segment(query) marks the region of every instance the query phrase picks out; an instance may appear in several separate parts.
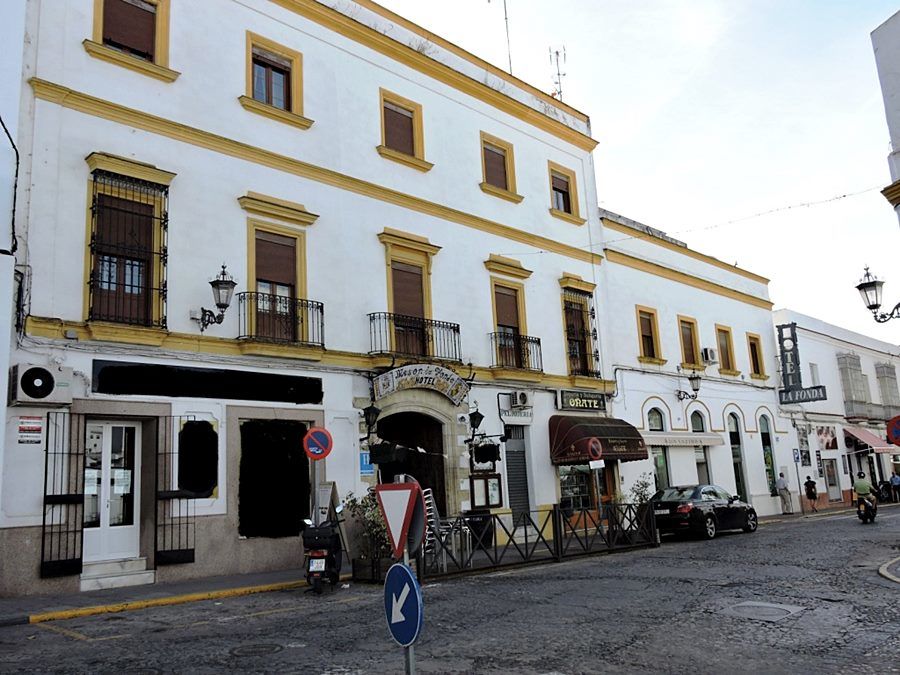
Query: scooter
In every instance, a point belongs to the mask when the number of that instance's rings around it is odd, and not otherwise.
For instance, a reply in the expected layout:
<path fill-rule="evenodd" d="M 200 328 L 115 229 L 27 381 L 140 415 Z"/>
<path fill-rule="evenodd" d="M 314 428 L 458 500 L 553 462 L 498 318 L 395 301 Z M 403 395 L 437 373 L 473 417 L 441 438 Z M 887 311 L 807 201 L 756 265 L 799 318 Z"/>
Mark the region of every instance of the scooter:
<path fill-rule="evenodd" d="M 339 582 L 343 555 L 340 535 L 338 529 L 341 520 L 340 514 L 344 506 L 340 505 L 335 508 L 335 515 L 334 520 L 326 520 L 318 526 L 314 526 L 311 520 L 305 520 L 306 527 L 302 533 L 302 537 L 305 555 L 306 580 L 310 590 L 317 594 L 321 594 L 325 583 L 329 583 L 332 589 Z"/>
<path fill-rule="evenodd" d="M 877 502 L 871 496 L 867 497 L 857 497 L 857 515 L 864 525 L 865 523 L 874 522 L 877 513 Z"/>
<path fill-rule="evenodd" d="M 879 501 L 888 503 L 892 501 L 892 490 L 890 482 L 884 480 L 879 482 L 877 486 L 873 488 L 876 495 Z"/>

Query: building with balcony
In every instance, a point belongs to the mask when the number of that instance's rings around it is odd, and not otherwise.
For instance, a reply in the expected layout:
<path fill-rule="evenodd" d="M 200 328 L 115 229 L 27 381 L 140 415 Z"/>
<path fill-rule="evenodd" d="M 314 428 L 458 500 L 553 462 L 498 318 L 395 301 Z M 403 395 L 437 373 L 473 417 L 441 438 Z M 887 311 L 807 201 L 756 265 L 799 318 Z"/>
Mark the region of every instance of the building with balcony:
<path fill-rule="evenodd" d="M 900 350 L 897 346 L 862 335 L 788 309 L 774 312 L 776 326 L 794 324 L 800 357 L 799 376 L 804 387 L 824 386 L 827 399 L 819 401 L 783 406 L 782 413 L 797 430 L 801 462 L 800 470 L 819 482 L 819 499 L 823 502 L 849 502 L 851 487 L 856 474 L 862 470 L 873 484 L 889 479 L 892 471 L 900 472 L 900 449 L 886 440 L 886 422 L 900 413 L 900 392 L 897 381 L 897 368 L 900 364 Z"/>
<path fill-rule="evenodd" d="M 14 288 L 15 341 L 8 353 L 13 375 L 0 460 L 0 595 L 83 589 L 298 566 L 300 528 L 330 482 L 338 498 L 363 491 L 376 480 L 366 437 L 410 450 L 381 465 L 383 475 L 411 474 L 432 491 L 441 514 L 493 509 L 512 515 L 558 503 L 560 486 L 551 454 L 549 427 L 560 390 L 598 397 L 614 388 L 601 369 L 597 309 L 599 262 L 591 232 L 598 224 L 588 116 L 367 0 L 332 5 L 312 0 L 223 0 L 211 14 L 203 4 L 176 0 L 106 0 L 46 3 L 14 0 L 17 20 L 2 28 L 8 51 L 22 54 L 3 63 L 4 91 L 19 92 L 23 114 L 14 130 L 20 156 Z M 476 408 L 485 416 L 478 432 L 507 438 L 497 459 L 475 464 L 467 415 Z M 334 438 L 332 453 L 313 464 L 301 447 L 311 426 L 325 426 Z M 369 434 L 360 411 L 374 404 L 380 413 Z"/>

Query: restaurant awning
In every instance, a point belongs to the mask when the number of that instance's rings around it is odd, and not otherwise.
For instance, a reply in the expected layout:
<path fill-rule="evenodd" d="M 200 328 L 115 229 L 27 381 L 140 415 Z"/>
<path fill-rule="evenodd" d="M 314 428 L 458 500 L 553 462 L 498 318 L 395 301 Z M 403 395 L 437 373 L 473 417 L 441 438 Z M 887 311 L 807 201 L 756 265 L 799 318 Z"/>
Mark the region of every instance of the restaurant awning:
<path fill-rule="evenodd" d="M 871 449 L 877 453 L 893 453 L 897 452 L 898 447 L 879 437 L 867 430 L 863 428 L 851 426 L 844 426 L 844 431 L 853 436 L 861 442 L 871 447 Z"/>
<path fill-rule="evenodd" d="M 721 435 L 710 432 L 683 432 L 674 431 L 670 432 L 641 432 L 646 444 L 652 446 L 710 446 L 725 445 L 725 442 Z"/>
<path fill-rule="evenodd" d="M 550 452 L 552 465 L 587 464 L 591 461 L 602 459 L 607 460 L 638 460 L 648 458 L 648 451 L 643 438 L 635 427 L 620 419 L 608 417 L 586 417 L 559 415 L 552 415 L 549 420 Z"/>

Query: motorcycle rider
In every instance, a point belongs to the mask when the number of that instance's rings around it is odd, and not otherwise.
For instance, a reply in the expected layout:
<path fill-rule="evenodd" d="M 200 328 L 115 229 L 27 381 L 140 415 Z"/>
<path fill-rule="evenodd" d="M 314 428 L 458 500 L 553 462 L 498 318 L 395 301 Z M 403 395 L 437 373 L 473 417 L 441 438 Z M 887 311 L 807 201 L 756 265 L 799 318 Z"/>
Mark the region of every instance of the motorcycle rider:
<path fill-rule="evenodd" d="M 875 502 L 875 495 L 870 482 L 866 478 L 866 474 L 862 471 L 858 471 L 857 478 L 853 485 L 853 490 L 857 496 L 857 506 L 865 499 L 868 499 Z"/>

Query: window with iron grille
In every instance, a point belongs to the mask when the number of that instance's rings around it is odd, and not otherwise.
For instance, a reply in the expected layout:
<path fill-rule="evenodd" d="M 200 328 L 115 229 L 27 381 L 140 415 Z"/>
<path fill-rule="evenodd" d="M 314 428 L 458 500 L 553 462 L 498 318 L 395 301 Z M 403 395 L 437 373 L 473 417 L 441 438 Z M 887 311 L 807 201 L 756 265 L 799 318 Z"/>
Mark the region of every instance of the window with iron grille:
<path fill-rule="evenodd" d="M 592 319 L 594 315 L 592 304 L 592 296 L 587 293 L 566 288 L 564 292 L 564 310 L 567 348 L 570 374 L 577 375 L 594 375 L 593 365 L 598 356 L 594 344 L 596 335 L 592 328 Z"/>
<path fill-rule="evenodd" d="M 106 321 L 144 326 L 165 328 L 166 271 L 167 205 L 168 187 L 150 182 L 99 170 L 93 171 L 91 213 L 92 225 L 90 245 L 91 258 L 89 320 Z"/>

